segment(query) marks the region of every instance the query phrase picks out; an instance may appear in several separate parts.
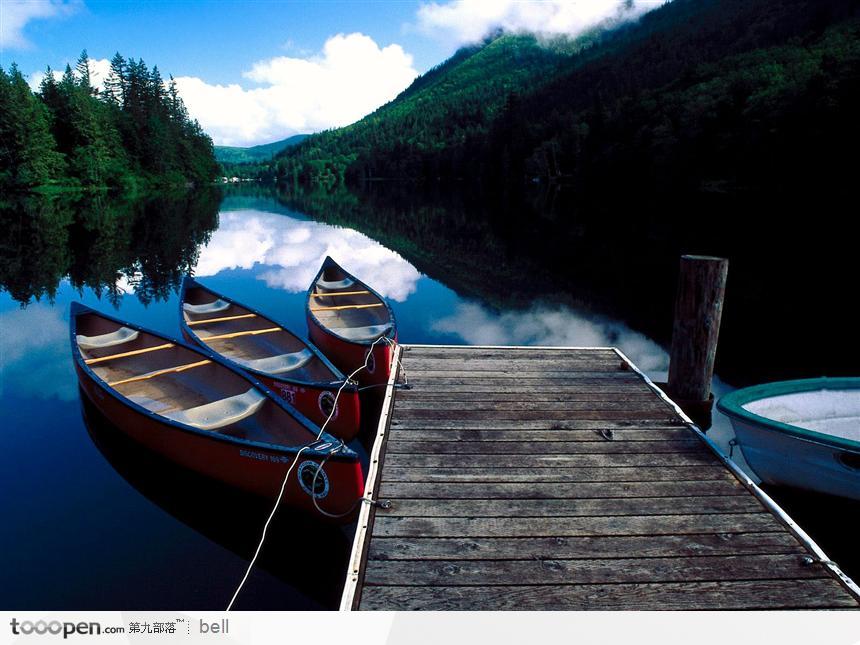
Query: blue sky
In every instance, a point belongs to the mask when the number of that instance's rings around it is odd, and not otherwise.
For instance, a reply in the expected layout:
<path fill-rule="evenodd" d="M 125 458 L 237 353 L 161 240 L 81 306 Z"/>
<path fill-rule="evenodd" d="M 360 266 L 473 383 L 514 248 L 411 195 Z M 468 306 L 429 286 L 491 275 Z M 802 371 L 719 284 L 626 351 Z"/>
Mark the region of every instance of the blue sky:
<path fill-rule="evenodd" d="M 355 1 L 291 2 L 272 0 L 241 2 L 207 0 L 114 2 L 88 0 L 84 3 L 66 3 L 69 9 L 54 16 L 30 20 L 22 30 L 28 45 L 2 48 L 2 60 L 5 67 L 14 61 L 27 73 L 75 60 L 84 47 L 92 58 L 109 58 L 117 51 L 143 60 L 177 76 L 198 76 L 216 84 L 234 82 L 256 61 L 278 55 L 302 56 L 318 52 L 331 35 L 358 32 L 369 36 L 382 46 L 394 43 L 406 45 L 418 72 L 423 72 L 451 54 L 450 44 L 420 32 L 414 27 L 420 3 L 411 1 L 359 2 Z M 1 5 L 12 5 L 2 0 Z"/>
<path fill-rule="evenodd" d="M 116 51 L 158 66 L 164 76 L 174 75 L 187 108 L 219 145 L 257 145 L 289 136 L 350 124 L 396 96 L 419 74 L 449 57 L 458 46 L 478 40 L 492 29 L 572 36 L 604 20 L 632 19 L 666 0 L 378 0 L 374 1 L 194 0 L 171 2 L 164 0 L 0 0 L 0 64 L 7 68 L 14 61 L 36 88 L 47 65 L 60 71 L 86 48 L 92 62 L 91 76 L 97 86 L 108 72 L 108 61 Z"/>

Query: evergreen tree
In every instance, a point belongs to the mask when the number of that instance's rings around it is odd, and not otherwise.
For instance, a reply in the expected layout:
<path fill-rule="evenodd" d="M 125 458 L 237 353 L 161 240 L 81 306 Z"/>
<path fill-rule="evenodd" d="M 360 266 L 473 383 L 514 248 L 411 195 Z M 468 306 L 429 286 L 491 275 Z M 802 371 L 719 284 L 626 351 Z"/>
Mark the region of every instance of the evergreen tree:
<path fill-rule="evenodd" d="M 62 157 L 57 153 L 55 143 L 50 131 L 48 114 L 45 108 L 33 94 L 17 67 L 13 64 L 8 74 L 0 67 L 0 184 L 16 188 L 27 188 L 45 184 L 58 176 L 62 168 Z"/>
<path fill-rule="evenodd" d="M 84 49 L 81 54 L 76 64 L 76 74 L 79 86 L 89 94 L 93 94 L 95 91 L 92 86 L 90 64 L 86 48 Z"/>
<path fill-rule="evenodd" d="M 124 58 L 117 52 L 111 60 L 110 69 L 109 73 L 104 83 L 104 87 L 102 95 L 107 103 L 120 106 L 124 105 L 125 86 L 125 77 L 126 63 Z"/>
<path fill-rule="evenodd" d="M 167 87 L 158 68 L 149 69 L 142 60 L 124 59 L 118 52 L 111 62 L 111 69 L 102 92 L 93 89 L 89 57 L 84 49 L 74 68 L 67 65 L 59 81 L 49 67 L 36 96 L 14 65 L 8 74 L 2 70 L 2 166 L 0 185 L 5 188 L 26 188 L 51 182 L 90 187 L 117 187 L 136 183 L 182 185 L 190 182 L 203 183 L 211 181 L 219 172 L 211 140 L 188 115 L 172 76 Z"/>

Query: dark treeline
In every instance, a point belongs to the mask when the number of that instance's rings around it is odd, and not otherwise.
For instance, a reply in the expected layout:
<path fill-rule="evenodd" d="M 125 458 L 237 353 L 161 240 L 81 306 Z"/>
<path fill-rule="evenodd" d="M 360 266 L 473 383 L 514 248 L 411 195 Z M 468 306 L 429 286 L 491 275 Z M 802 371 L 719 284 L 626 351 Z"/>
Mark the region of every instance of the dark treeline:
<path fill-rule="evenodd" d="M 133 286 L 136 297 L 144 303 L 165 299 L 177 290 L 184 274 L 195 267 L 200 246 L 208 241 L 211 233 L 217 226 L 221 193 L 216 187 L 193 191 L 162 191 L 156 196 L 132 199 L 97 192 L 48 195 L 25 193 L 0 202 L 0 291 L 7 291 L 17 301 L 23 305 L 42 298 L 53 300 L 60 281 L 66 277 L 76 290 L 88 289 L 116 304 L 123 294 L 117 283 L 123 281 Z"/>
<path fill-rule="evenodd" d="M 793 185 L 800 179 L 810 184 L 843 182 L 851 169 L 837 161 L 857 145 L 860 98 L 860 25 L 857 0 L 675 0 L 630 25 L 562 47 L 522 36 L 501 36 L 484 45 L 467 49 L 420 79 L 400 97 L 354 125 L 311 137 L 259 173 L 264 178 L 322 184 L 378 178 L 479 180 L 488 187 L 514 186 L 535 181 L 562 183 L 603 197 L 620 183 L 659 192 L 688 188 L 723 191 Z"/>
<path fill-rule="evenodd" d="M 661 28 L 646 40 L 559 77 L 531 94 L 509 97 L 508 106 L 475 151 L 484 159 L 499 159 L 499 164 L 488 164 L 482 174 L 491 181 L 516 176 L 561 182 L 598 196 L 614 192 L 620 181 L 629 189 L 667 194 L 687 189 L 726 192 L 795 187 L 802 181 L 814 191 L 843 183 L 854 171 L 842 162 L 860 140 L 856 115 L 860 109 L 860 23 L 857 0 L 698 0 L 676 0 L 652 18 Z M 706 8 L 691 24 L 675 25 L 672 4 Z"/>
<path fill-rule="evenodd" d="M 92 86 L 88 56 L 83 51 L 74 70 L 68 65 L 60 80 L 49 67 L 38 91 L 33 93 L 19 69 L 13 64 L 8 72 L 0 68 L 0 185 L 6 190 L 24 190 L 53 185 L 89 188 L 104 187 L 131 190 L 146 186 L 180 185 L 209 182 L 218 174 L 219 168 L 214 158 L 212 141 L 189 116 L 172 77 L 166 85 L 157 67 L 149 69 L 142 60 L 124 59 L 119 53 L 113 58 L 109 75 L 100 91 Z"/>

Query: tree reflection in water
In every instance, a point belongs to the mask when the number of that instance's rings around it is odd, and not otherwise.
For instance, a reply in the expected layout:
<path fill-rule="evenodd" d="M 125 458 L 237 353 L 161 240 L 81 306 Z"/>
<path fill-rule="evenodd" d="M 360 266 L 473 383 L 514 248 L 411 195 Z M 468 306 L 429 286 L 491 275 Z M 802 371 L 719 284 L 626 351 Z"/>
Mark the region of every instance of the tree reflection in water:
<path fill-rule="evenodd" d="M 44 298 L 53 301 L 60 281 L 66 277 L 79 292 L 86 287 L 115 304 L 124 292 L 123 285 L 133 285 L 136 297 L 145 304 L 165 299 L 178 288 L 183 275 L 195 266 L 201 244 L 205 244 L 218 223 L 218 212 L 221 196 L 217 189 L 156 194 L 132 200 L 101 193 L 51 196 L 29 195 L 0 203 L 0 288 L 5 289 L 22 305 Z"/>

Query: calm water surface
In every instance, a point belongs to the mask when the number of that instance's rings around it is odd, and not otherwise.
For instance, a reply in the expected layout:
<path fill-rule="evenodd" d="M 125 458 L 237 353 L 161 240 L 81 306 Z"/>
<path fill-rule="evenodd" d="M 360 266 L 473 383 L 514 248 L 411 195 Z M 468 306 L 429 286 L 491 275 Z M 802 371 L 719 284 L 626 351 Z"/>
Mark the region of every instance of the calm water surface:
<path fill-rule="evenodd" d="M 170 201 L 109 209 L 106 204 L 26 206 L 24 215 L 10 216 L 8 235 L 17 252 L 7 245 L 0 294 L 2 369 L 0 373 L 0 494 L 4 519 L 0 527 L 0 608 L 12 609 L 224 608 L 252 553 L 268 508 L 262 503 L 182 471 L 125 443 L 97 412 L 82 403 L 69 353 L 68 304 L 74 299 L 171 335 L 178 335 L 179 312 L 175 290 L 184 271 L 191 269 L 202 282 L 267 313 L 305 335 L 304 292 L 327 254 L 374 287 L 393 303 L 402 343 L 616 345 L 653 378 L 664 378 L 669 358 L 659 344 L 618 320 L 575 306 L 538 300 L 507 310 L 497 299 L 469 291 L 469 275 L 457 277 L 458 291 L 426 275 L 402 255 L 362 232 L 374 226 L 347 227 L 322 221 L 269 197 L 237 194 L 215 199 Z M 264 609 L 330 608 L 337 604 L 353 527 L 331 527 L 285 512 L 279 515 L 257 567 L 236 607 Z M 731 434 L 721 420 L 711 433 L 724 446 Z M 441 273 L 463 258 L 438 258 Z"/>

